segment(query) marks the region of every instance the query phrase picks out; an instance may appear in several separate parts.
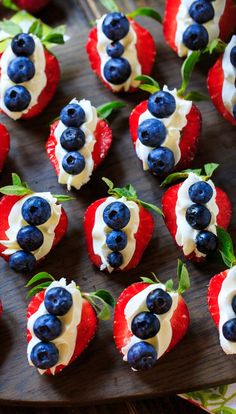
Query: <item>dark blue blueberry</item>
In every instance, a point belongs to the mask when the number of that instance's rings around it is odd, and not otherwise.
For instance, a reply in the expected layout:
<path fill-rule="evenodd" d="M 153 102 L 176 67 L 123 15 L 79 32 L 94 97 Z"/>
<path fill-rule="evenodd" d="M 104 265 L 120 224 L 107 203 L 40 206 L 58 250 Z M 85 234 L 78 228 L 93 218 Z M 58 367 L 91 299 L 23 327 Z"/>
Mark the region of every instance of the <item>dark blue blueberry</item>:
<path fill-rule="evenodd" d="M 142 144 L 147 146 L 154 147 L 158 147 L 164 142 L 167 133 L 165 125 L 160 120 L 151 118 L 144 121 L 139 125 L 138 130 L 138 137 Z"/>
<path fill-rule="evenodd" d="M 184 33 L 183 34 L 183 42 L 188 49 L 193 50 L 199 50 L 204 49 L 207 45 L 209 41 L 209 36 L 207 31 L 205 27 L 199 24 L 193 24 L 189 26 L 188 26 Z"/>
<path fill-rule="evenodd" d="M 38 317 L 35 321 L 33 327 L 34 334 L 42 341 L 46 342 L 51 341 L 55 339 L 59 336 L 61 335 L 62 329 L 62 324 L 59 318 L 58 318 L 54 315 L 49 314 L 45 314 Z"/>
<path fill-rule="evenodd" d="M 36 264 L 36 260 L 34 256 L 31 253 L 23 251 L 24 250 L 19 250 L 11 255 L 9 259 L 9 264 L 10 268 L 14 270 L 15 272 L 26 273 L 31 272 L 34 268 Z"/>
<path fill-rule="evenodd" d="M 60 114 L 60 118 L 64 125 L 68 126 L 69 127 L 73 126 L 74 127 L 78 127 L 82 125 L 85 121 L 85 113 L 82 107 L 78 104 L 74 103 L 70 103 L 62 109 Z"/>
<path fill-rule="evenodd" d="M 117 85 L 124 83 L 130 76 L 131 74 L 131 68 L 129 63 L 127 59 L 120 57 L 122 58 L 113 58 L 108 60 L 104 66 L 104 75 L 107 81 L 112 84 Z"/>
<path fill-rule="evenodd" d="M 207 228 L 211 221 L 211 214 L 208 208 L 203 205 L 199 204 L 194 204 L 187 208 L 186 213 L 186 219 L 189 225 L 193 228 L 197 230 L 202 230 L 206 228 Z"/>
<path fill-rule="evenodd" d="M 38 368 L 44 370 L 51 368 L 55 365 L 56 365 L 59 359 L 59 353 L 58 348 L 53 344 L 55 343 L 47 342 L 38 342 L 32 349 L 30 356 L 30 358 L 33 364 Z"/>
<path fill-rule="evenodd" d="M 145 312 L 141 312 L 134 317 L 131 324 L 131 330 L 134 335 L 139 338 L 145 340 L 153 337 L 159 332 L 160 328 L 160 324 L 159 320 L 154 314 L 147 311 L 143 311 Z"/>
<path fill-rule="evenodd" d="M 35 74 L 35 68 L 34 64 L 29 58 L 25 57 L 18 57 L 14 59 L 9 63 L 7 70 L 8 77 L 16 84 L 26 82 L 33 78 Z"/>
<path fill-rule="evenodd" d="M 124 52 L 124 47 L 121 43 L 117 41 L 118 42 L 113 42 L 107 46 L 106 51 L 108 55 L 112 58 L 116 58 L 121 57 L 121 56 Z"/>
<path fill-rule="evenodd" d="M 234 104 L 233 109 L 233 115 L 236 120 L 236 104 Z"/>
<path fill-rule="evenodd" d="M 193 20 L 201 24 L 205 23 L 213 19 L 215 14 L 214 9 L 210 2 L 208 2 L 205 0 L 198 0 L 193 2 L 191 6 L 190 5 L 189 13 Z"/>
<path fill-rule="evenodd" d="M 130 364 L 133 369 L 138 370 L 146 370 L 152 368 L 155 364 L 157 360 L 157 352 L 155 348 L 150 344 L 146 342 L 142 341 L 135 343 L 129 350 L 127 356 L 128 363 Z"/>
<path fill-rule="evenodd" d="M 44 304 L 46 308 L 49 313 L 58 316 L 62 316 L 66 314 L 70 309 L 73 303 L 73 299 L 71 293 L 66 289 L 62 287 L 56 287 L 49 289 L 46 293 L 44 300 Z"/>
<path fill-rule="evenodd" d="M 156 288 L 158 289 L 155 289 L 149 293 L 146 299 L 146 305 L 150 312 L 157 314 L 163 314 L 168 312 L 172 305 L 172 299 L 169 293 L 160 288 Z"/>
<path fill-rule="evenodd" d="M 28 56 L 32 55 L 35 49 L 35 43 L 33 38 L 31 35 L 24 33 L 20 33 L 13 38 L 11 44 L 12 51 L 18 56 Z"/>
<path fill-rule="evenodd" d="M 236 313 L 236 294 L 233 298 L 232 303 L 232 307 L 234 312 Z"/>
<path fill-rule="evenodd" d="M 236 46 L 235 46 L 231 49 L 230 56 L 230 60 L 233 66 L 236 68 Z"/>
<path fill-rule="evenodd" d="M 62 162 L 62 166 L 63 168 L 68 174 L 75 175 L 79 174 L 84 170 L 85 166 L 85 160 L 83 155 L 78 152 L 68 152 L 63 158 Z"/>
<path fill-rule="evenodd" d="M 31 96 L 27 89 L 24 86 L 18 85 L 9 88 L 5 91 L 4 100 L 5 105 L 9 111 L 16 112 L 20 112 L 25 110 L 29 105 L 31 100 Z"/>
<path fill-rule="evenodd" d="M 19 245 L 23 250 L 28 251 L 34 251 L 38 249 L 43 244 L 44 238 L 43 234 L 38 228 L 34 226 L 29 225 L 23 227 L 18 231 L 17 236 L 17 241 Z"/>
<path fill-rule="evenodd" d="M 197 203 L 204 204 L 208 202 L 209 202 L 213 195 L 213 191 L 212 187 L 206 182 L 204 181 L 200 181 L 190 186 L 188 193 L 189 193 L 189 196 L 192 202 Z"/>
<path fill-rule="evenodd" d="M 175 161 L 173 152 L 168 148 L 166 147 L 162 147 L 154 149 L 149 153 L 148 158 L 148 166 L 151 172 L 161 175 L 170 173 L 173 169 L 175 165 Z"/>
<path fill-rule="evenodd" d="M 30 224 L 35 226 L 40 225 L 48 221 L 48 220 L 51 216 L 51 208 L 49 202 L 43 198 L 38 196 L 33 196 L 29 198 L 23 203 L 22 210 L 22 215 L 25 221 Z"/>
<path fill-rule="evenodd" d="M 113 12 L 106 15 L 102 25 L 102 29 L 104 33 L 109 39 L 114 41 L 118 41 L 125 37 L 129 31 L 129 25 L 130 27 L 129 21 L 125 15 L 121 13 L 117 12 Z"/>
<path fill-rule="evenodd" d="M 124 203 L 117 201 L 113 202 L 106 206 L 103 213 L 103 219 L 107 226 L 113 229 L 117 230 L 121 229 L 127 225 L 130 219 L 130 212 L 128 208 Z"/>
<path fill-rule="evenodd" d="M 217 236 L 213 233 L 209 231 L 205 230 L 203 230 L 199 232 L 196 237 L 196 246 L 197 248 L 201 253 L 208 254 L 217 250 L 218 245 L 218 241 Z"/>
<path fill-rule="evenodd" d="M 127 243 L 127 237 L 126 233 L 120 230 L 114 230 L 107 234 L 106 239 L 106 243 L 109 249 L 114 251 L 118 251 L 122 250 L 126 247 Z"/>
<path fill-rule="evenodd" d="M 83 147 L 85 143 L 85 135 L 83 131 L 79 128 L 73 127 L 68 127 L 62 134 L 60 138 L 60 141 L 61 145 L 65 150 L 70 151 L 77 151 Z"/>
<path fill-rule="evenodd" d="M 166 118 L 170 116 L 175 112 L 176 108 L 176 102 L 174 96 L 168 92 L 164 91 L 158 91 L 150 96 L 148 100 L 148 109 L 151 113 L 154 116 L 158 118 Z"/>
<path fill-rule="evenodd" d="M 224 324 L 222 328 L 223 335 L 228 341 L 232 342 L 236 342 L 236 318 L 233 318 L 224 323 Z"/>
<path fill-rule="evenodd" d="M 117 251 L 118 252 L 113 252 L 108 255 L 107 259 L 110 266 L 115 269 L 119 268 L 122 265 L 123 261 L 123 257 L 121 253 Z"/>

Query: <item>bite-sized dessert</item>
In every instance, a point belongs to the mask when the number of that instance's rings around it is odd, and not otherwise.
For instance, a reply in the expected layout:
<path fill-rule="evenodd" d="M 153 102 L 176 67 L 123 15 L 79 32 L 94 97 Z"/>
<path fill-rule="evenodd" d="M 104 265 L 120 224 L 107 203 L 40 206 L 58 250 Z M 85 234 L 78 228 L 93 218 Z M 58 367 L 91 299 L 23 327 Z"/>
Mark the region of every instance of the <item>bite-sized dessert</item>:
<path fill-rule="evenodd" d="M 74 281 L 67 283 L 66 278 L 61 278 L 58 282 L 48 273 L 43 272 L 36 275 L 26 285 L 31 287 L 30 296 L 33 296 L 28 306 L 27 313 L 27 340 L 28 342 L 27 353 L 29 365 L 36 367 L 40 374 L 54 375 L 60 372 L 69 365 L 83 352 L 95 335 L 98 325 L 98 319 L 109 319 L 110 315 L 109 306 L 114 307 L 114 299 L 107 290 L 98 290 L 97 292 L 83 293 Z M 31 288 L 34 283 L 40 284 Z"/>
<path fill-rule="evenodd" d="M 160 214 L 162 214 L 159 208 L 138 199 L 137 193 L 132 185 L 128 185 L 123 188 L 114 188 L 113 184 L 110 180 L 103 178 L 103 179 L 109 187 L 108 193 L 109 197 L 100 199 L 91 204 L 86 211 L 84 221 L 84 226 L 88 252 L 91 260 L 100 270 L 104 271 L 113 272 L 114 270 L 125 271 L 129 270 L 137 266 L 141 259 L 144 251 L 149 243 L 153 233 L 154 223 L 152 216 L 148 210 L 152 210 Z"/>
<path fill-rule="evenodd" d="M 2 4 L 6 7 L 10 8 L 13 10 L 17 10 L 22 9 L 26 10 L 31 13 L 37 13 L 41 10 L 46 6 L 48 5 L 51 0 L 2 0 Z"/>
<path fill-rule="evenodd" d="M 20 177 L 13 173 L 13 185 L 0 188 L 0 193 L 5 194 L 0 201 L 0 214 L 1 218 L 0 235 L 0 256 L 9 263 L 10 268 L 17 272 L 31 272 L 35 267 L 37 262 L 45 257 L 60 241 L 64 235 L 67 229 L 67 216 L 59 201 L 66 201 L 71 197 L 54 195 L 49 192 L 33 192 L 26 184 L 21 182 Z"/>
<path fill-rule="evenodd" d="M 193 50 L 201 50 L 205 48 L 215 39 L 219 37 L 223 40 L 226 41 L 236 28 L 236 6 L 234 0 L 216 0 L 212 1 L 202 0 L 166 0 L 165 14 L 164 19 L 163 28 L 165 40 L 170 46 L 180 57 L 184 57 Z"/>
<path fill-rule="evenodd" d="M 161 22 L 161 17 L 156 11 L 149 8 L 141 8 L 128 15 L 126 15 L 118 11 L 113 12 L 103 15 L 96 23 L 96 27 L 91 30 L 89 36 L 86 48 L 90 63 L 93 70 L 106 86 L 114 92 L 131 92 L 136 90 L 140 82 L 134 79 L 139 75 L 144 74 L 149 75 L 152 70 L 156 54 L 156 45 L 150 33 L 131 18 L 139 14 L 146 15 L 155 19 Z"/>
<path fill-rule="evenodd" d="M 164 194 L 162 201 L 162 206 L 165 224 L 176 243 L 187 259 L 195 261 L 201 261 L 205 259 L 208 254 L 216 251 L 218 247 L 217 228 L 219 226 L 227 230 L 231 216 L 231 203 L 226 193 L 214 184 L 210 178 L 213 172 L 218 166 L 217 164 L 205 164 L 203 175 L 201 170 L 187 171 L 167 177 L 164 183 L 169 183 L 179 179 L 185 178 L 185 182 L 171 186 Z"/>
<path fill-rule="evenodd" d="M 190 287 L 190 283 L 187 269 L 183 263 L 179 260 L 178 265 L 178 271 L 179 285 L 176 291 L 172 279 L 168 280 L 165 285 L 157 279 L 153 280 L 146 278 L 140 278 L 144 281 L 131 285 L 122 292 L 116 303 L 114 317 L 114 338 L 116 346 L 123 356 L 123 360 L 128 362 L 133 370 L 146 370 L 151 368 L 156 364 L 157 360 L 171 350 L 183 337 L 187 332 L 190 320 L 187 306 L 181 294 Z"/>
<path fill-rule="evenodd" d="M 94 107 L 89 100 L 83 99 L 79 101 L 75 98 L 62 109 L 60 114 L 60 118 L 52 124 L 49 138 L 46 145 L 46 149 L 50 160 L 58 176 L 58 182 L 61 184 L 66 184 L 69 191 L 73 187 L 79 190 L 81 186 L 88 182 L 94 170 L 105 158 L 112 142 L 112 131 L 105 119 L 113 110 L 124 106 L 123 102 L 114 101 L 103 105 L 97 108 Z"/>
<path fill-rule="evenodd" d="M 2 171 L 6 159 L 10 149 L 10 136 L 8 132 L 8 131 L 4 125 L 0 123 L 0 171 Z"/>
<path fill-rule="evenodd" d="M 220 56 L 214 65 L 209 72 L 207 81 L 209 93 L 214 104 L 217 109 L 222 116 L 228 121 L 236 127 L 236 35 L 234 35 L 228 45 L 225 45 L 224 53 Z"/>
<path fill-rule="evenodd" d="M 10 20 L 1 22 L 1 29 L 0 36 L 5 48 L 0 54 L 0 110 L 14 120 L 23 119 L 28 119 L 36 116 L 43 111 L 54 96 L 60 77 L 60 69 L 58 60 L 47 48 L 56 43 L 64 43 L 64 37 L 59 27 L 59 34 L 56 29 L 50 29 L 46 27 L 38 20 L 29 18 L 28 14 L 21 12 L 22 19 L 17 18 L 18 24 Z"/>

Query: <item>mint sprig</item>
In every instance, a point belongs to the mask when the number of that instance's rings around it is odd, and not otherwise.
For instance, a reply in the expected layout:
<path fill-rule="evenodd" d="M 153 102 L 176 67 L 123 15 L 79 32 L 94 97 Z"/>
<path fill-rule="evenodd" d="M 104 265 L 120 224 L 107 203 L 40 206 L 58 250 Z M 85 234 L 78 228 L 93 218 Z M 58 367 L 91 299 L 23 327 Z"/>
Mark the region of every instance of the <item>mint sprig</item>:
<path fill-rule="evenodd" d="M 162 18 L 160 14 L 154 9 L 149 7 L 140 7 L 128 14 L 127 13 L 127 17 L 132 18 L 134 18 L 138 16 L 145 16 L 151 18 L 160 23 L 162 23 Z"/>
<path fill-rule="evenodd" d="M 123 102 L 117 101 L 111 101 L 97 107 L 97 113 L 99 118 L 104 120 L 108 118 L 112 113 L 113 111 L 117 110 L 126 106 L 127 105 Z"/>
<path fill-rule="evenodd" d="M 31 298 L 32 297 L 36 294 L 45 289 L 55 280 L 53 277 L 53 276 L 46 272 L 40 272 L 31 278 L 25 286 L 26 287 L 30 287 L 30 289 L 28 293 L 27 294 L 27 298 Z M 40 282 L 36 285 L 34 285 L 38 282 Z"/>
<path fill-rule="evenodd" d="M 101 289 L 97 291 L 88 293 L 82 293 L 82 296 L 89 301 L 96 311 L 97 315 L 100 320 L 109 320 L 110 318 L 110 307 L 114 309 L 115 301 L 112 295 L 106 290 Z"/>
<path fill-rule="evenodd" d="M 163 187 L 165 186 L 173 183 L 180 180 L 186 179 L 191 172 L 192 172 L 200 176 L 205 181 L 209 180 L 212 176 L 214 172 L 219 166 L 219 164 L 213 163 L 207 163 L 200 169 L 189 169 L 178 172 L 173 173 L 166 177 L 164 181 L 162 182 L 160 186 Z"/>
<path fill-rule="evenodd" d="M 136 77 L 135 80 L 143 82 L 139 85 L 139 89 L 146 91 L 152 94 L 160 90 L 160 86 L 158 82 L 151 77 L 146 75 L 140 75 Z"/>
<path fill-rule="evenodd" d="M 218 249 L 221 255 L 223 261 L 226 265 L 229 269 L 230 268 L 235 265 L 236 265 L 236 259 L 234 251 L 233 243 L 232 239 L 230 235 L 227 231 L 222 228 L 218 226 L 217 229 L 218 245 Z"/>
<path fill-rule="evenodd" d="M 181 68 L 181 73 L 182 81 L 180 89 L 178 91 L 178 95 L 183 97 L 186 90 L 188 86 L 190 79 L 190 78 L 195 67 L 195 66 L 199 60 L 201 55 L 201 51 L 197 50 L 199 51 L 193 51 L 184 61 Z"/>
<path fill-rule="evenodd" d="M 160 208 L 152 204 L 148 203 L 145 202 L 139 199 L 136 191 L 134 187 L 130 184 L 129 184 L 122 188 L 114 187 L 114 185 L 112 181 L 107 178 L 103 177 L 102 180 L 107 184 L 108 188 L 108 194 L 113 196 L 117 198 L 125 197 L 128 200 L 133 201 L 142 206 L 148 210 L 153 212 L 153 211 L 161 215 L 163 215 L 163 214 Z"/>

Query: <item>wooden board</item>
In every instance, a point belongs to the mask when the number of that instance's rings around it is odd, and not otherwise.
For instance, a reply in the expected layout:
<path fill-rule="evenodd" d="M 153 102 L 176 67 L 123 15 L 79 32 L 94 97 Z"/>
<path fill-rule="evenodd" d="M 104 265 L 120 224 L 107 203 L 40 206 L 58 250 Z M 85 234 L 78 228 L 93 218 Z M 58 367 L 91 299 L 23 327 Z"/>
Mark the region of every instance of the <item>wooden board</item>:
<path fill-rule="evenodd" d="M 200 266 L 189 264 L 192 286 L 186 296 L 191 316 L 191 324 L 187 336 L 171 353 L 159 360 L 155 369 L 142 373 L 134 373 L 123 362 L 112 340 L 112 325 L 110 321 L 102 323 L 95 339 L 80 359 L 57 377 L 41 377 L 36 370 L 28 366 L 26 355 L 25 314 L 27 305 L 25 283 L 27 278 L 10 271 L 6 263 L 0 260 L 0 295 L 3 301 L 4 314 L 0 324 L 1 345 L 0 362 L 0 403 L 9 404 L 81 405 L 133 398 L 144 398 L 196 389 L 236 381 L 236 358 L 225 356 L 219 345 L 217 332 L 207 311 L 206 292 L 209 278 L 223 268 L 213 263 L 206 263 Z M 127 108 L 114 117 L 111 124 L 114 132 L 114 142 L 108 157 L 89 183 L 79 193 L 71 192 L 77 199 L 64 205 L 69 217 L 69 230 L 63 241 L 39 266 L 38 271 L 46 270 L 56 277 L 64 276 L 75 279 L 84 291 L 103 287 L 111 290 L 116 298 L 128 284 L 138 280 L 139 276 L 149 275 L 152 270 L 165 280 L 175 276 L 176 262 L 179 254 L 161 218 L 155 216 L 155 233 L 140 265 L 128 274 L 113 274 L 109 277 L 93 267 L 87 257 L 82 224 L 85 209 L 90 203 L 106 194 L 106 187 L 101 181 L 102 176 L 108 177 L 121 186 L 130 182 L 137 188 L 140 198 L 159 205 L 163 191 L 159 187 L 159 181 L 148 173 L 143 172 L 139 161 L 135 156 L 128 130 L 128 116 L 134 105 L 146 98 L 146 93 L 140 93 L 120 97 L 127 102 Z M 11 171 L 16 171 L 35 190 L 49 190 L 57 194 L 67 191 L 59 185 L 45 151 L 45 141 L 48 135 L 50 121 L 57 116 L 61 107 L 74 97 L 91 99 L 95 106 L 114 99 L 113 95 L 103 87 L 90 70 L 84 48 L 89 29 L 87 17 L 82 6 L 86 2 L 55 0 L 43 15 L 45 21 L 51 24 L 67 23 L 71 39 L 65 46 L 54 49 L 61 62 L 62 76 L 60 85 L 53 101 L 45 112 L 37 119 L 25 122 L 14 122 L 2 116 L 1 120 L 6 124 L 11 133 L 12 147 L 6 167 L 0 178 L 0 185 L 9 183 Z M 215 182 L 226 190 L 235 206 L 236 201 L 235 130 L 215 110 L 210 102 L 198 104 L 203 114 L 203 130 L 198 153 L 194 165 L 198 167 L 207 162 L 219 162 L 221 167 L 215 176 Z M 167 83 L 170 87 L 179 86 L 181 61 L 171 52 L 163 40 L 160 25 L 143 18 L 141 23 L 150 29 L 157 42 L 158 57 L 153 74 L 161 83 Z M 198 67 L 192 81 L 192 88 L 205 92 L 206 67 Z M 164 1 L 147 1 L 146 4 L 155 6 L 163 13 Z M 135 7 L 134 1 L 125 2 L 127 11 Z M 230 229 L 235 237 L 235 210 Z"/>

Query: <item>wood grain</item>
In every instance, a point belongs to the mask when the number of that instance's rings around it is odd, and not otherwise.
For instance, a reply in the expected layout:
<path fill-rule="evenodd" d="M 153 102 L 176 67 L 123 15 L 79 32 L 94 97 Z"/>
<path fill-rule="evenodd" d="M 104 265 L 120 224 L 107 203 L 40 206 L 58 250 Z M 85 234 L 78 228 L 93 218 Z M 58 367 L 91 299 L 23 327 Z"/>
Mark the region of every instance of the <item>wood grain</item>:
<path fill-rule="evenodd" d="M 113 343 L 111 321 L 101 323 L 96 337 L 84 354 L 71 366 L 56 377 L 41 377 L 36 370 L 28 366 L 26 355 L 25 316 L 27 304 L 25 297 L 26 291 L 25 287 L 26 277 L 12 273 L 5 262 L 0 261 L 0 295 L 3 301 L 4 313 L 0 323 L 1 341 L 0 366 L 0 404 L 34 405 L 38 403 L 49 406 L 94 404 L 134 398 L 140 399 L 207 387 L 236 380 L 236 358 L 224 355 L 219 345 L 217 332 L 207 311 L 206 294 L 209 278 L 224 268 L 216 263 L 206 263 L 200 266 L 189 264 L 192 286 L 186 297 L 191 316 L 191 324 L 187 336 L 170 354 L 163 357 L 152 371 L 143 373 L 133 373 L 123 362 Z M 138 280 L 139 276 L 148 275 L 153 271 L 164 280 L 175 276 L 176 262 L 179 254 L 161 218 L 155 217 L 155 233 L 140 265 L 128 274 L 113 274 L 109 277 L 95 269 L 88 260 L 83 233 L 82 223 L 85 210 L 90 203 L 106 194 L 106 187 L 101 182 L 101 176 L 107 176 L 120 186 L 130 182 L 136 187 L 141 199 L 160 205 L 162 193 L 157 178 L 143 172 L 139 161 L 135 156 L 128 130 L 128 114 L 137 103 L 146 98 L 146 94 L 140 91 L 136 94 L 119 97 L 127 103 L 127 108 L 113 118 L 111 123 L 114 133 L 114 143 L 106 161 L 97 171 L 88 185 L 84 186 L 80 192 L 71 192 L 77 199 L 64 205 L 69 217 L 69 227 L 67 235 L 61 243 L 39 266 L 38 271 L 46 270 L 57 277 L 73 278 L 86 291 L 101 287 L 110 289 L 116 298 L 125 286 Z M 54 49 L 61 63 L 62 79 L 54 99 L 45 112 L 36 120 L 15 123 L 2 115 L 1 119 L 11 132 L 12 146 L 6 167 L 0 178 L 0 185 L 9 184 L 12 170 L 16 172 L 35 190 L 49 190 L 57 194 L 67 191 L 58 185 L 54 171 L 47 158 L 45 147 L 50 121 L 58 115 L 60 109 L 73 97 L 91 99 L 95 106 L 114 99 L 112 93 L 105 89 L 90 70 L 84 48 L 89 29 L 88 17 L 80 2 L 73 0 L 56 0 L 44 11 L 43 18 L 49 25 L 67 23 L 71 40 L 64 46 Z M 215 182 L 226 190 L 235 206 L 236 199 L 235 134 L 233 127 L 226 123 L 209 102 L 198 104 L 203 114 L 203 131 L 197 156 L 194 165 L 199 167 L 206 162 L 219 162 L 221 167 L 215 176 Z M 163 41 L 161 27 L 158 23 L 143 18 L 139 21 L 149 28 L 157 42 L 158 56 L 153 73 L 161 84 L 167 83 L 170 87 L 179 86 L 181 61 L 174 55 Z M 197 69 L 192 81 L 192 88 L 206 93 L 205 82 L 208 62 Z M 157 7 L 163 13 L 164 1 L 149 0 L 146 4 Z M 134 7 L 134 1 L 122 1 L 123 8 L 130 10 Z M 235 210 L 230 231 L 235 237 Z"/>

